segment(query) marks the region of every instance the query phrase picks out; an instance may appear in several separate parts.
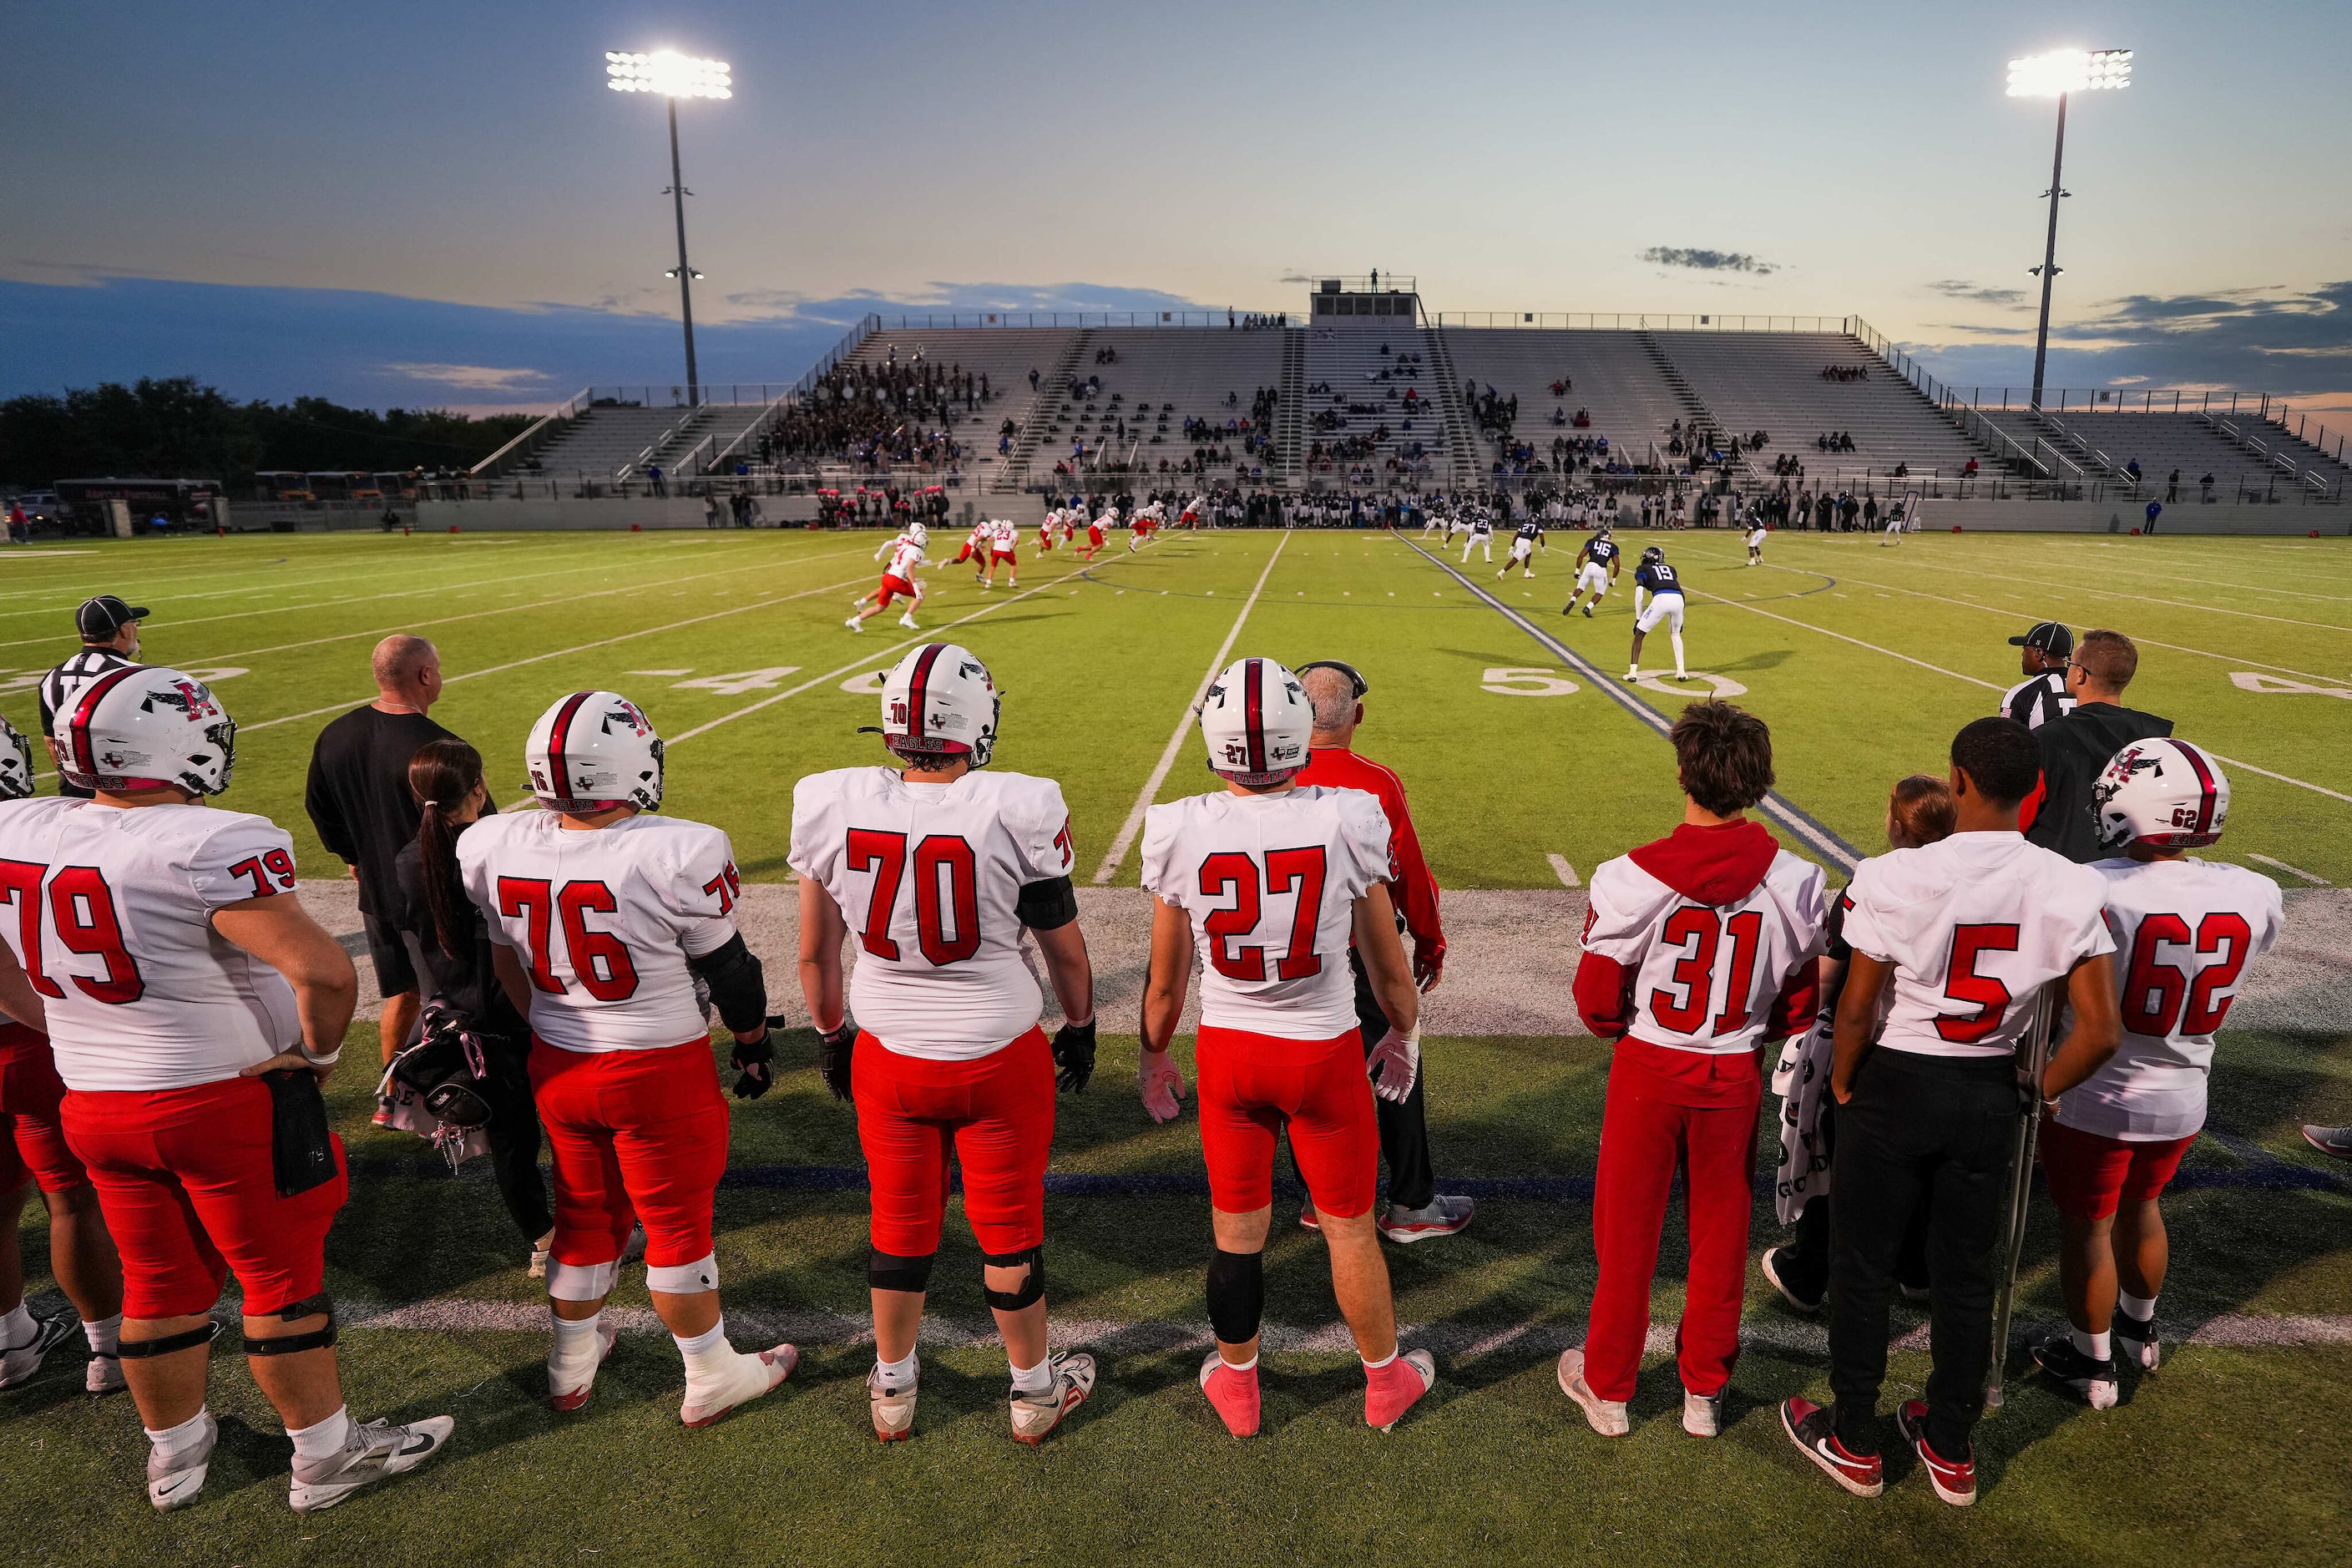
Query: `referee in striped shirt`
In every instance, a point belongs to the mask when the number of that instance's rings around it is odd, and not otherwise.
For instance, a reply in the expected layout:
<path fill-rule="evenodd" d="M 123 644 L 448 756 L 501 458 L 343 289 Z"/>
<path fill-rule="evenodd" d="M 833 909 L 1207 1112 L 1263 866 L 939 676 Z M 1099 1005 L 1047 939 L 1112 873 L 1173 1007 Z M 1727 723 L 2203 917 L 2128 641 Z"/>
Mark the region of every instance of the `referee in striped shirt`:
<path fill-rule="evenodd" d="M 43 677 L 38 689 L 39 724 L 54 764 L 61 761 L 62 752 L 56 736 L 57 715 L 68 711 L 88 685 L 110 671 L 138 663 L 141 621 L 151 613 L 147 607 L 131 605 L 116 595 L 102 595 L 85 600 L 77 610 L 76 620 L 83 647 Z M 95 792 L 60 780 L 59 795 L 87 798 Z"/>
<path fill-rule="evenodd" d="M 2073 710 L 2076 700 L 2066 689 L 2065 670 L 2074 647 L 2071 630 L 2063 624 L 2044 622 L 2034 625 L 2026 634 L 2008 639 L 2011 646 L 2021 648 L 2021 673 L 2027 678 L 2003 694 L 1999 712 L 2033 730 Z"/>

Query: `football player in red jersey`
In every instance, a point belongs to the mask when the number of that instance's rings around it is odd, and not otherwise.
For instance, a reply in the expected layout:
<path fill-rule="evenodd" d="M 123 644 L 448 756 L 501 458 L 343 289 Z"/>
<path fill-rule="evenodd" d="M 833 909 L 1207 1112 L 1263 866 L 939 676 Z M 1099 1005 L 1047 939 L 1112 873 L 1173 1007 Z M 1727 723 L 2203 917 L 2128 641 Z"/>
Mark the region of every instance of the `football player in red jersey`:
<path fill-rule="evenodd" d="M 801 967 L 826 1080 L 836 1095 L 854 1098 L 873 1192 L 869 1272 L 877 1358 L 867 1381 L 873 1426 L 884 1442 L 912 1436 L 919 1374 L 916 1342 L 942 1224 L 950 1148 L 962 1174 L 964 1208 L 985 1260 L 983 1287 L 1011 1361 L 1013 1436 L 1034 1446 L 1090 1394 L 1097 1373 L 1091 1355 L 1047 1352 L 1044 1268 L 1044 1177 L 1052 1142 L 1057 1064 L 1063 1088 L 1081 1091 L 1094 1067 L 1092 976 L 1069 876 L 1073 862 L 1068 811 L 1054 781 L 991 769 L 1000 701 L 984 664 L 961 646 L 931 643 L 910 652 L 884 678 L 882 736 L 900 764 L 812 773 L 795 785 L 791 863 L 801 875 Z M 1024 932 L 1035 942 L 1066 1016 L 1050 1047 L 1039 1026 L 1043 995 L 1022 953 Z M 845 1000 L 842 943 L 854 930 L 862 952 Z"/>
<path fill-rule="evenodd" d="M 1203 1392 L 1235 1436 L 1251 1436 L 1259 1426 L 1258 1352 L 1276 1134 L 1286 1128 L 1328 1248 L 1335 1293 L 1366 1370 L 1366 1422 L 1386 1431 L 1434 1384 L 1435 1367 L 1427 1351 L 1399 1352 L 1389 1279 L 1373 1215 L 1379 1148 L 1373 1098 L 1404 1099 L 1418 1071 L 1418 994 L 1384 884 L 1393 878 L 1389 826 L 1377 798 L 1360 790 L 1295 785 L 1312 736 L 1312 709 L 1296 675 L 1273 660 L 1251 658 L 1229 667 L 1210 689 L 1200 716 L 1210 764 L 1226 788 L 1150 807 L 1144 826 L 1142 885 L 1156 895 L 1138 1079 L 1147 1112 L 1162 1122 L 1178 1115 L 1182 1079 L 1167 1054 L 1181 1014 L 1196 950 L 1204 965 L 1196 1055 L 1202 1146 L 1211 1184 L 1215 1255 L 1207 1273 L 1207 1299 L 1217 1345 L 1200 1369 Z M 1390 1027 L 1367 1061 L 1356 1014 L 1348 953 L 1351 936 Z"/>
<path fill-rule="evenodd" d="M 2214 1043 L 2251 961 L 2272 947 L 2283 926 L 2283 901 L 2277 883 L 2247 868 L 2188 854 L 2219 841 L 2231 806 L 2229 780 L 2210 754 L 2184 741 L 2151 737 L 2123 747 L 2094 786 L 2092 809 L 2103 847 L 2120 853 L 2091 866 L 2106 882 L 2105 922 L 2116 943 L 2113 962 L 2121 999 L 2122 1044 L 2102 1068 L 2045 1109 L 2038 1150 L 2053 1202 L 2061 1215 L 2060 1278 L 2071 1329 L 2032 1352 L 2042 1371 L 2104 1409 L 2120 1397 L 2114 1351 L 2119 1348 L 2146 1373 L 2157 1370 L 2160 1351 L 2153 1315 L 2170 1256 L 2158 1199 L 2204 1123 Z"/>
<path fill-rule="evenodd" d="M 280 1415 L 295 1447 L 289 1501 L 298 1512 L 331 1507 L 361 1488 L 422 1465 L 448 1441 L 453 1418 L 360 1423 L 350 1416 L 338 1381 L 332 1300 L 324 1288 L 324 1237 L 349 1189 L 343 1156 L 317 1088 L 339 1058 L 357 993 L 352 960 L 298 903 L 291 838 L 266 817 L 205 807 L 200 799 L 226 790 L 233 771 L 235 726 L 207 687 L 177 670 L 125 665 L 84 686 L 60 721 L 61 770 L 94 797 L 21 799 L 0 805 L 0 900 L 15 908 L 0 923 L 0 1009 L 47 1034 L 65 1091 L 60 1118 L 71 1152 L 88 1170 L 123 1263 L 124 1314 L 117 1353 L 151 1446 L 145 1483 L 157 1510 L 183 1508 L 198 1498 L 219 1431 L 205 1399 L 214 1309 L 229 1268 L 239 1276 L 246 1365 Z"/>
<path fill-rule="evenodd" d="M 26 1383 L 35 1375 L 51 1348 L 72 1334 L 77 1313 L 91 1352 L 84 1384 L 94 1394 L 124 1388 L 117 1346 L 122 1300 L 121 1266 L 86 1170 L 67 1143 L 59 1115 L 66 1087 L 58 1077 L 47 1037 L 0 1011 L 0 1390 Z M 36 1320 L 25 1304 L 17 1219 L 37 1182 L 47 1210 L 52 1273 L 75 1311 Z M 31 797 L 36 786 L 30 742 L 0 718 L 0 801 Z"/>
<path fill-rule="evenodd" d="M 1770 734 L 1761 720 L 1721 700 L 1690 703 L 1670 731 L 1685 802 L 1684 822 L 1669 836 L 1603 864 L 1595 873 L 1574 988 L 1580 1016 L 1595 1036 L 1613 1042 L 1592 1211 L 1600 1272 L 1585 1345 L 1561 1355 L 1558 1381 L 1600 1434 L 1622 1436 L 1649 1323 L 1653 1275 L 1671 1185 L 1683 1173 L 1690 1247 L 1685 1303 L 1676 1335 L 1685 1431 L 1712 1438 L 1738 1351 L 1763 1047 L 1811 1018 L 1827 905 L 1823 871 L 1780 847 L 1769 831 L 1747 816 L 1773 784 Z"/>
<path fill-rule="evenodd" d="M 596 689 L 562 698 L 536 721 L 526 742 L 525 765 L 541 809 L 478 819 L 455 847 L 466 893 L 488 921 L 499 982 L 531 1029 L 530 1078 L 553 1160 L 555 1226 L 547 1277 L 553 1334 L 548 1360 L 550 1402 L 562 1411 L 583 1406 L 618 1330 L 602 1318 L 631 1230 L 642 1223 L 651 1304 L 679 1346 L 687 1373 L 681 1422 L 701 1427 L 782 1384 L 798 1360 L 790 1343 L 747 1354 L 732 1348 L 721 1313 L 713 1236 L 713 1197 L 727 1160 L 729 1116 L 713 1060 L 701 987 L 733 1036 L 738 1098 L 758 1098 L 771 1084 L 764 975 L 730 918 L 740 887 L 726 834 L 702 824 L 650 815 L 663 800 L 663 745 L 642 711 L 619 694 Z"/>

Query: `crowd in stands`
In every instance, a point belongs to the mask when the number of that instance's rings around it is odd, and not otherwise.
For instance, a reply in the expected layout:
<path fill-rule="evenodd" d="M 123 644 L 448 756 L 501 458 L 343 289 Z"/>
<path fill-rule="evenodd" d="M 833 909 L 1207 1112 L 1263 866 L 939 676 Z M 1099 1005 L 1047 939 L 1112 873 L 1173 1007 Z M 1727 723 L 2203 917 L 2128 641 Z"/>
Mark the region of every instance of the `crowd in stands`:
<path fill-rule="evenodd" d="M 1235 312 L 1228 310 L 1228 328 L 1245 331 L 1285 330 L 1287 326 L 1287 312 L 1272 314 L 1251 312 L 1236 316 Z"/>
<path fill-rule="evenodd" d="M 966 450 L 949 432 L 960 414 L 973 414 L 994 397 L 987 372 L 967 372 L 958 363 L 941 366 L 919 350 L 903 359 L 893 344 L 879 360 L 844 363 L 820 377 L 809 394 L 760 435 L 755 447 L 762 465 L 796 461 L 836 461 L 873 468 L 890 464 L 914 464 L 928 469 L 953 468 Z"/>
<path fill-rule="evenodd" d="M 1832 364 L 1824 365 L 1820 374 L 1822 379 L 1838 382 L 1849 382 L 1867 379 L 1869 373 L 1866 366 L 1856 364 Z"/>
<path fill-rule="evenodd" d="M 1836 431 L 1823 433 L 1816 437 L 1816 450 L 1826 452 L 1853 452 L 1856 447 L 1849 432 Z"/>

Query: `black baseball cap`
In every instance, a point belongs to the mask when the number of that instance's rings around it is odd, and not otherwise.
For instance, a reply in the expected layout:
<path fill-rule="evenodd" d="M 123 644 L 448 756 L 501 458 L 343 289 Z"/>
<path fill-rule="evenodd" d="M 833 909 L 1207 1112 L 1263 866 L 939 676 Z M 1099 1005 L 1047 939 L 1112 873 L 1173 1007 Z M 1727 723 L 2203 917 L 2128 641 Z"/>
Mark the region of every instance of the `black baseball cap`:
<path fill-rule="evenodd" d="M 147 617 L 151 611 L 146 607 L 131 605 L 115 595 L 101 595 L 85 600 L 75 613 L 78 627 L 84 641 L 106 641 L 116 636 L 124 626 Z"/>
<path fill-rule="evenodd" d="M 2045 622 L 2035 624 L 2026 634 L 2007 639 L 2011 646 L 2032 647 L 2055 657 L 2063 658 L 2070 655 L 2074 645 L 2072 634 L 2067 626 L 2059 623 Z"/>

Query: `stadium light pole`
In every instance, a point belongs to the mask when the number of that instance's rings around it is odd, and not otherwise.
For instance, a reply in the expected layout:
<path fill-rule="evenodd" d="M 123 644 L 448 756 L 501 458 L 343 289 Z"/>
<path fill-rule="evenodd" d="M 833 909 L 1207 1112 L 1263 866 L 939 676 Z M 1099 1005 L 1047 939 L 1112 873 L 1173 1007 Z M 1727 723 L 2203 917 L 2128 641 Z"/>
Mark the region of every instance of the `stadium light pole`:
<path fill-rule="evenodd" d="M 647 53 L 606 52 L 607 86 L 614 91 L 656 93 L 666 99 L 674 183 L 666 194 L 673 195 L 677 244 L 677 267 L 665 274 L 677 279 L 680 289 L 688 406 L 699 405 L 699 388 L 691 310 L 691 281 L 700 277 L 688 264 L 683 204 L 687 191 L 682 183 L 676 105 L 679 98 L 731 99 L 731 73 L 728 62 L 687 57 L 669 49 Z"/>
<path fill-rule="evenodd" d="M 2062 187 L 2063 142 L 2068 94 L 2076 90 L 2119 89 L 2129 86 L 2133 57 L 2132 49 L 2058 50 L 2009 61 L 2007 96 L 2057 99 L 2056 135 L 2053 174 L 2047 196 L 2050 203 L 2044 263 L 2029 270 L 2042 279 L 2041 302 L 2032 391 L 2032 406 L 2038 411 L 2042 402 L 2048 330 L 2054 277 L 2060 272 L 2054 258 L 2060 200 L 2068 194 Z"/>

